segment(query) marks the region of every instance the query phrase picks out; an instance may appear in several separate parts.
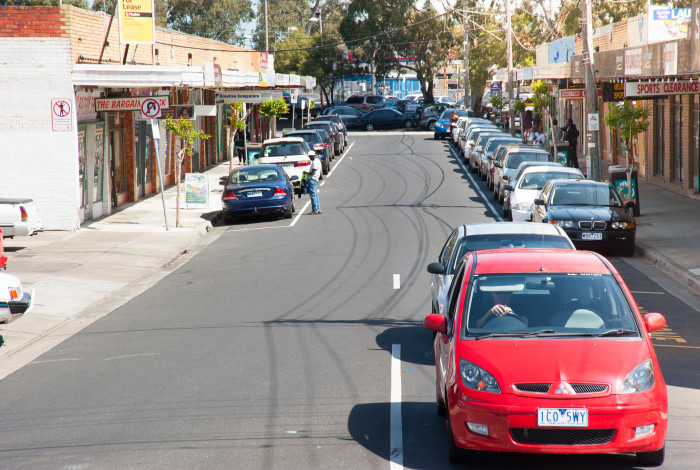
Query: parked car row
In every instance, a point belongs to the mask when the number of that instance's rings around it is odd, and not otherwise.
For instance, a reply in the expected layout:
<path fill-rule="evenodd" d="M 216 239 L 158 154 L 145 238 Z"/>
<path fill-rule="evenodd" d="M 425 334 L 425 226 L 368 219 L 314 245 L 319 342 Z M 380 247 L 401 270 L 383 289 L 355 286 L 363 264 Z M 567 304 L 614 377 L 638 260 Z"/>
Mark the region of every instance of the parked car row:
<path fill-rule="evenodd" d="M 20 279 L 16 276 L 0 272 L 0 323 L 8 323 L 27 313 L 32 309 L 34 301 L 34 292 L 24 292 Z M 0 270 L 6 270 L 8 258 L 4 254 L 3 231 L 0 229 Z"/>
<path fill-rule="evenodd" d="M 483 120 L 463 116 L 450 124 L 447 110 L 435 126 L 435 139 L 449 135 L 468 168 L 490 182 L 495 199 L 510 203 L 509 214 L 515 221 L 459 225 L 447 238 L 436 260 L 427 266 L 431 281 L 431 312 L 422 322 L 434 335 L 436 412 L 446 421 L 448 456 L 452 463 L 474 458 L 478 451 L 578 454 L 633 453 L 640 466 L 660 466 L 665 458 L 665 440 L 668 422 L 668 400 L 666 386 L 652 345 L 650 332 L 663 328 L 667 322 L 659 312 L 642 315 L 623 279 L 608 259 L 588 249 L 616 248 L 628 253 L 634 249 L 634 223 L 629 204 L 623 204 L 611 183 L 585 179 L 580 170 L 549 161 L 548 153 L 511 137 Z"/>

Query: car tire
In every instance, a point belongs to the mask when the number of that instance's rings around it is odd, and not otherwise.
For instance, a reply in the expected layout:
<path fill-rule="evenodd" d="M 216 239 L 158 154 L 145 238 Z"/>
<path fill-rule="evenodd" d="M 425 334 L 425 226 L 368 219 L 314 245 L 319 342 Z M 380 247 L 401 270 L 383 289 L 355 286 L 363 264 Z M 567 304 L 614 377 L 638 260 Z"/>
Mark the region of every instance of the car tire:
<path fill-rule="evenodd" d="M 498 200 L 499 195 L 497 194 L 499 193 L 498 189 L 494 184 L 493 193 L 493 198 L 494 200 Z"/>
<path fill-rule="evenodd" d="M 329 171 L 330 165 L 331 164 L 327 161 L 326 161 L 322 168 L 322 175 L 327 175 Z"/>
<path fill-rule="evenodd" d="M 437 389 L 436 391 L 436 411 L 438 415 L 442 417 L 446 417 L 447 410 L 444 402 L 440 397 L 437 392 Z"/>
<path fill-rule="evenodd" d="M 434 130 L 435 128 L 436 123 L 435 121 L 431 121 L 430 123 L 429 121 L 428 128 L 430 130 Z"/>
<path fill-rule="evenodd" d="M 636 452 L 636 462 L 639 466 L 648 467 L 656 467 L 662 465 L 665 459 L 665 444 L 662 448 L 656 451 L 644 452 Z"/>
<path fill-rule="evenodd" d="M 633 257 L 635 252 L 635 244 L 634 242 L 627 246 L 626 246 L 621 250 L 622 256 L 629 257 Z"/>
<path fill-rule="evenodd" d="M 365 125 L 365 129 L 368 131 L 373 131 L 374 129 L 375 128 L 373 123 L 368 123 Z"/>
<path fill-rule="evenodd" d="M 436 134 L 434 134 L 433 138 L 435 139 L 433 140 L 438 140 L 441 138 Z"/>
<path fill-rule="evenodd" d="M 228 225 L 229 225 L 235 222 L 235 216 L 225 213 L 223 215 L 223 222 Z"/>
<path fill-rule="evenodd" d="M 285 210 L 284 217 L 285 219 L 289 219 L 292 218 L 293 214 L 295 211 L 294 201 L 293 196 L 290 205 L 286 211 Z"/>
<path fill-rule="evenodd" d="M 414 127 L 414 124 L 412 120 L 410 119 L 406 120 L 405 120 L 403 124 L 404 128 L 410 128 Z"/>

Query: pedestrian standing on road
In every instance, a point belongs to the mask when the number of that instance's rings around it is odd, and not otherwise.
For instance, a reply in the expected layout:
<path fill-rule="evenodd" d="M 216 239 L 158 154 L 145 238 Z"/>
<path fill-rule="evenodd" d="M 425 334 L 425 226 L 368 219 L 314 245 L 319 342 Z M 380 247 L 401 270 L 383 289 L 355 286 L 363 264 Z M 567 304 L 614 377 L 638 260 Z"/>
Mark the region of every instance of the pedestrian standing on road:
<path fill-rule="evenodd" d="M 318 182 L 322 171 L 320 159 L 314 153 L 310 154 L 311 164 L 309 171 L 303 173 L 308 176 L 308 188 L 312 205 L 312 214 L 322 214 L 318 194 Z"/>
<path fill-rule="evenodd" d="M 566 135 L 566 139 L 569 143 L 568 156 L 568 166 L 579 169 L 579 165 L 577 155 L 577 140 L 579 135 L 579 131 L 571 118 L 569 118 L 567 126 L 565 131 Z"/>

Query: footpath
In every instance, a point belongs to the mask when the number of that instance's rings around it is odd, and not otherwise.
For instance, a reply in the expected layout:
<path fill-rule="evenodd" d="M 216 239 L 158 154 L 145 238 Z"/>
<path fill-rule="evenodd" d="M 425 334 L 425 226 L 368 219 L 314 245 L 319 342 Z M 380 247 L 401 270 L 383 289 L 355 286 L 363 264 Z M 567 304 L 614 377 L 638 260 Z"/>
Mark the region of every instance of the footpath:
<path fill-rule="evenodd" d="M 30 237 L 19 237 L 5 241 L 9 273 L 19 277 L 26 291 L 33 290 L 35 302 L 31 312 L 11 323 L 0 326 L 4 344 L 0 349 L 0 380 L 42 353 L 147 289 L 170 272 L 211 241 L 201 238 L 211 230 L 221 208 L 221 178 L 229 173 L 229 162 L 224 162 L 205 171 L 209 185 L 209 197 L 207 206 L 186 208 L 181 202 L 179 227 L 175 227 L 175 186 L 164 192 L 169 230 L 166 230 L 161 194 L 157 194 L 123 208 L 111 215 L 87 222 L 76 232 L 49 231 Z M 700 295 L 700 200 L 686 197 L 640 180 L 639 185 L 641 215 L 637 219 L 637 256 L 642 256 L 656 267 Z M 181 186 L 181 200 L 185 199 Z"/>

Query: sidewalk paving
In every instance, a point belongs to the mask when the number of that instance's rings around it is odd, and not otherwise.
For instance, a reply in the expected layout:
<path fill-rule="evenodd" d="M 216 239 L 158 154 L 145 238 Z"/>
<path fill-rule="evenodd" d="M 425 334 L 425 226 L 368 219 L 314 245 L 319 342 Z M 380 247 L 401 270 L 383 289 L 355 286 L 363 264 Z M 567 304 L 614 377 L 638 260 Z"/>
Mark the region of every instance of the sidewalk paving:
<path fill-rule="evenodd" d="M 175 227 L 175 187 L 168 188 L 165 193 L 169 230 L 166 231 L 161 194 L 157 194 L 123 208 L 111 215 L 87 222 L 76 232 L 49 231 L 30 237 L 19 237 L 5 241 L 6 254 L 9 260 L 7 272 L 19 276 L 26 291 L 34 289 L 35 303 L 31 312 L 11 323 L 0 327 L 5 343 L 0 349 L 0 380 L 12 372 L 68 337 L 145 290 L 185 261 L 204 244 L 198 242 L 212 227 L 212 222 L 219 214 L 221 189 L 219 178 L 229 173 L 229 163 L 225 162 L 206 170 L 210 196 L 207 206 L 180 210 L 180 227 Z M 641 255 L 658 268 L 700 295 L 700 250 L 697 238 L 700 233 L 700 200 L 688 198 L 639 179 L 641 215 L 637 219 L 637 256 Z M 180 196 L 184 200 L 184 186 Z"/>

